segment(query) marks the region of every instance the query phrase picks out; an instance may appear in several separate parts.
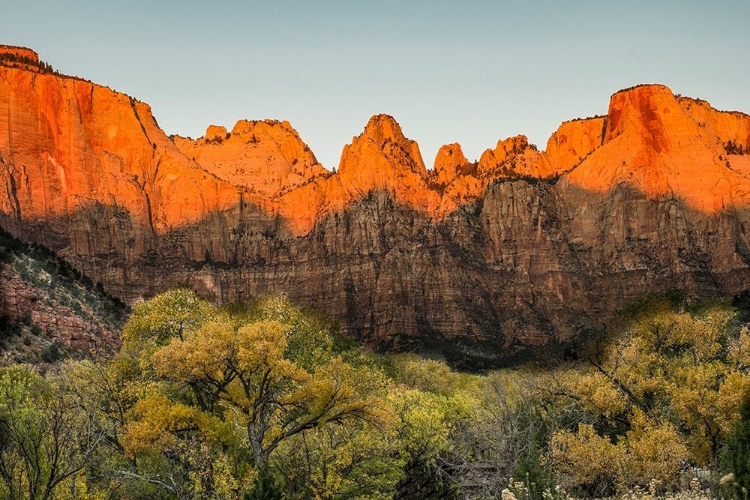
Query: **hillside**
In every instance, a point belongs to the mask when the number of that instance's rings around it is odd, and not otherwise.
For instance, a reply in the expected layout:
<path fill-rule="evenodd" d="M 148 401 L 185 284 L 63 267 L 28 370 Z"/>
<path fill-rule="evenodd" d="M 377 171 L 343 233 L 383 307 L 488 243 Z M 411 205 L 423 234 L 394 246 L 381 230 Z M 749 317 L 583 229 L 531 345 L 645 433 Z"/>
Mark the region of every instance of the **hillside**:
<path fill-rule="evenodd" d="M 58 258 L 49 250 L 39 246 L 24 244 L 0 228 L 0 366 L 12 363 L 50 363 L 69 356 L 102 358 L 112 354 L 120 345 L 120 331 L 127 315 L 127 307 L 121 302 L 107 295 L 67 262 Z"/>

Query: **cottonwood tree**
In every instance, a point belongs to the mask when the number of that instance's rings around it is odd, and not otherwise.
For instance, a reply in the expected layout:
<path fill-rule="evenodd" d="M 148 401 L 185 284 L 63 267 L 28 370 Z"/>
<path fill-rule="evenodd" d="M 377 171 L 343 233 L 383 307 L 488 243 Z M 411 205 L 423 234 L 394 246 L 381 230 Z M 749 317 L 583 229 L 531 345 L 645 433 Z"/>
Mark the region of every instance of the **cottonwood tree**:
<path fill-rule="evenodd" d="M 353 366 L 332 352 L 330 325 L 296 308 L 280 297 L 267 298 L 249 308 L 238 306 L 218 310 L 203 302 L 190 292 L 182 290 L 167 293 L 137 307 L 132 320 L 125 328 L 125 342 L 119 357 L 121 364 L 133 367 L 149 392 L 133 406 L 122 441 L 126 456 L 136 459 L 158 454 L 186 467 L 186 476 L 195 477 L 192 495 L 215 494 L 223 483 L 225 495 L 236 494 L 243 484 L 252 483 L 252 475 L 266 470 L 271 456 L 285 441 L 308 432 L 346 425 L 383 425 L 390 417 L 381 396 L 366 387 L 370 375 L 364 368 Z M 204 461 L 185 453 L 197 448 L 207 451 Z M 240 464 L 233 469 L 228 466 L 217 467 L 217 463 Z M 161 480 L 153 474 L 143 480 Z M 250 473 L 243 463 L 252 465 Z"/>
<path fill-rule="evenodd" d="M 96 419 L 96 413 L 85 406 L 71 389 L 70 380 L 64 372 L 52 374 L 45 378 L 35 374 L 31 367 L 16 366 L 0 371 L 0 493 L 3 498 L 43 500 L 51 499 L 63 484 L 68 487 L 72 496 L 76 497 L 76 479 L 95 453 L 104 438 Z"/>
<path fill-rule="evenodd" d="M 684 460 L 716 472 L 721 449 L 739 413 L 740 400 L 750 383 L 750 335 L 735 320 L 736 313 L 730 308 L 718 305 L 691 312 L 676 312 L 666 302 L 654 302 L 611 340 L 594 345 L 586 357 L 588 368 L 573 368 L 561 374 L 555 390 L 560 397 L 575 400 L 583 413 L 577 429 L 562 430 L 552 437 L 549 464 L 570 481 L 567 486 L 609 490 L 636 485 L 646 486 L 653 478 L 665 488 L 674 487 Z"/>
<path fill-rule="evenodd" d="M 195 334 L 183 339 L 176 338 L 153 354 L 153 362 L 157 374 L 163 379 L 196 387 L 196 397 L 203 409 L 210 411 L 222 408 L 224 413 L 245 429 L 256 468 L 266 467 L 270 455 L 282 441 L 307 430 L 326 425 L 341 424 L 354 420 L 377 421 L 380 417 L 377 399 L 360 395 L 356 386 L 357 372 L 339 358 L 332 358 L 328 363 L 307 371 L 284 356 L 289 343 L 287 337 L 289 325 L 273 321 L 261 321 L 248 324 L 237 329 L 227 322 L 216 321 L 205 324 Z"/>

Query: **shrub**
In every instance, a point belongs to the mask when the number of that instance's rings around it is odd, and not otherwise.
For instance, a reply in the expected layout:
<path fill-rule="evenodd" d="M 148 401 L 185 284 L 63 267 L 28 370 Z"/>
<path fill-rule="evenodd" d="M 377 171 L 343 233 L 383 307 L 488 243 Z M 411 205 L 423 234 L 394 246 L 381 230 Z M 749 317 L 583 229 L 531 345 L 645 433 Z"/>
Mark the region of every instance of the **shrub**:
<path fill-rule="evenodd" d="M 62 355 L 59 343 L 55 342 L 42 349 L 41 353 L 41 357 L 43 361 L 49 363 L 53 363 L 61 359 Z"/>
<path fill-rule="evenodd" d="M 744 394 L 742 405 L 740 409 L 740 419 L 736 422 L 732 431 L 728 437 L 727 444 L 722 455 L 722 467 L 725 472 L 734 474 L 734 480 L 730 486 L 736 490 L 735 493 L 742 497 L 743 489 L 745 492 L 750 491 L 750 390 Z"/>

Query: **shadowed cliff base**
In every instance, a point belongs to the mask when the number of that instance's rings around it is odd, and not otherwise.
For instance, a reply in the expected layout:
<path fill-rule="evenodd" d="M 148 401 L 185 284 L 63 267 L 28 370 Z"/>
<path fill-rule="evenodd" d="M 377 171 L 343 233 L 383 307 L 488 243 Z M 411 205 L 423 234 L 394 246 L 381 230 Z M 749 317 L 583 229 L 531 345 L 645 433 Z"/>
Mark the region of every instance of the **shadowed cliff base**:
<path fill-rule="evenodd" d="M 251 206 L 210 214 L 198 223 L 161 234 L 133 221 L 122 209 L 100 205 L 77 211 L 73 217 L 46 221 L 22 221 L 25 235 L 50 246 L 116 295 L 133 302 L 185 283 L 215 303 L 246 301 L 270 291 L 281 292 L 296 301 L 328 313 L 340 323 L 343 334 L 380 350 L 415 350 L 473 367 L 495 365 L 520 356 L 525 349 L 562 344 L 594 329 L 623 304 L 646 293 L 675 286 L 698 298 L 734 294 L 750 286 L 750 253 L 745 232 L 750 212 L 743 208 L 708 214 L 689 208 L 680 198 L 654 199 L 623 184 L 606 194 L 587 191 L 562 183 L 509 180 L 492 183 L 481 199 L 438 221 L 398 203 L 388 193 L 374 193 L 321 220 L 309 234 L 297 237 L 281 218 Z"/>

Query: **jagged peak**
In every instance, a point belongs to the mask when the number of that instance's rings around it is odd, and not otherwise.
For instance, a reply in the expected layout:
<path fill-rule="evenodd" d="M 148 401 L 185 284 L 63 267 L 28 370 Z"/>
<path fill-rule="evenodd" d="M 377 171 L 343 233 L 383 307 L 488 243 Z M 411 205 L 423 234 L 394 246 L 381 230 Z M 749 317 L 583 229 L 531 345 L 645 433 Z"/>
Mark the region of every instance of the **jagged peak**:
<path fill-rule="evenodd" d="M 516 154 L 525 150 L 529 145 L 528 138 L 522 134 L 498 140 L 495 149 L 488 148 L 483 152 L 482 157 L 486 163 L 492 158 L 498 157 L 498 161 L 502 161 L 510 154 Z"/>
<path fill-rule="evenodd" d="M 449 170 L 453 170 L 469 163 L 459 143 L 452 143 L 441 146 L 437 153 L 434 163 L 434 171 Z"/>
<path fill-rule="evenodd" d="M 426 175 L 427 171 L 417 143 L 405 137 L 399 124 L 392 116 L 385 114 L 379 114 L 371 117 L 360 136 L 353 137 L 352 142 L 344 147 L 339 167 L 339 172 L 348 171 L 352 164 L 368 158 L 380 157 L 396 169 L 406 168 L 419 173 L 419 175 Z"/>
<path fill-rule="evenodd" d="M 387 141 L 398 142 L 407 141 L 399 124 L 391 115 L 385 114 L 377 114 L 370 118 L 362 134 L 354 138 L 353 141 L 370 139 L 379 145 Z"/>

